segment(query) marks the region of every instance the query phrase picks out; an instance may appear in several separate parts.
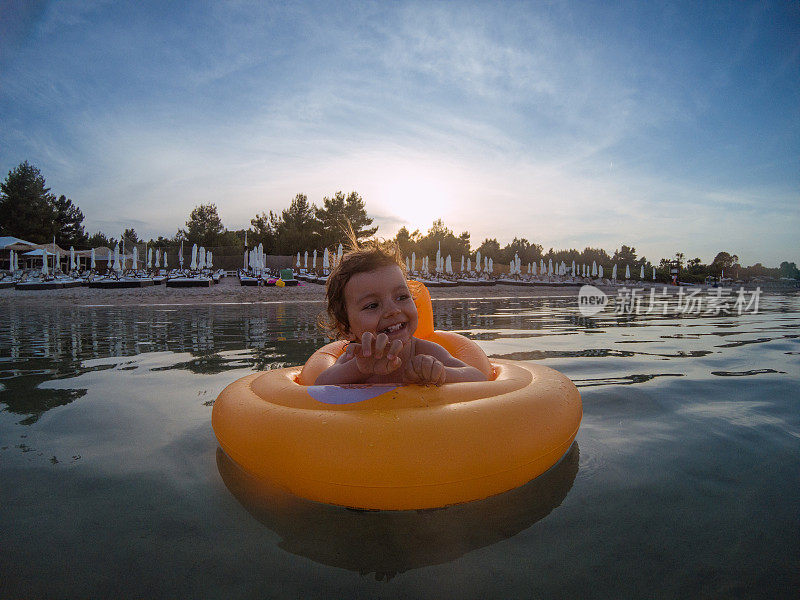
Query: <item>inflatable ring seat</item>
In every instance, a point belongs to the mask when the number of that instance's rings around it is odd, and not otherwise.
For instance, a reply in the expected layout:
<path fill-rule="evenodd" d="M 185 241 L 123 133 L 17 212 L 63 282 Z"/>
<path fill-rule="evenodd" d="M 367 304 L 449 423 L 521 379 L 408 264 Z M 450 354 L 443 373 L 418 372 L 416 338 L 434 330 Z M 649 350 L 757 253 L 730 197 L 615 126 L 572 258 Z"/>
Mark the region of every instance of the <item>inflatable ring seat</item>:
<path fill-rule="evenodd" d="M 212 426 L 221 447 L 229 457 L 253 475 L 277 485 L 298 496 L 320 502 L 355 508 L 397 510 L 435 508 L 484 498 L 521 486 L 548 470 L 564 456 L 576 436 L 582 416 L 581 397 L 572 382 L 562 374 L 545 366 L 502 360 L 491 363 L 476 343 L 455 333 L 434 331 L 430 297 L 423 284 L 409 282 L 419 313 L 418 337 L 441 343 L 454 356 L 486 373 L 489 381 L 446 384 L 439 387 L 415 385 L 313 385 L 316 376 L 342 354 L 345 342 L 333 342 L 318 350 L 303 367 L 277 369 L 248 375 L 227 386 L 218 397 L 212 410 Z"/>

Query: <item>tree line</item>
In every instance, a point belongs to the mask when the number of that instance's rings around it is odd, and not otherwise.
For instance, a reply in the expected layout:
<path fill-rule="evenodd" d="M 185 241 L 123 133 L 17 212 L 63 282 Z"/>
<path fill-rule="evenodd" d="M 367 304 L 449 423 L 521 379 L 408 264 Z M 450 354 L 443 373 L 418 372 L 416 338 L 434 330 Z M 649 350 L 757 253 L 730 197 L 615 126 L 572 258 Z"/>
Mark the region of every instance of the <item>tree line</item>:
<path fill-rule="evenodd" d="M 41 244 L 54 241 L 63 248 L 114 247 L 118 242 L 130 247 L 138 243 L 173 252 L 183 243 L 213 248 L 216 256 L 239 254 L 247 247 L 263 244 L 265 254 L 288 255 L 327 248 L 334 249 L 341 243 L 347 246 L 348 228 L 352 228 L 358 240 L 374 236 L 378 229 L 368 215 L 364 199 L 354 190 L 346 195 L 341 191 L 323 199 L 320 207 L 311 202 L 305 194 L 297 194 L 286 209 L 279 212 L 262 212 L 251 219 L 249 229 L 229 230 L 224 226 L 215 204 L 201 204 L 191 211 L 184 226 L 171 238 L 161 236 L 147 241 L 140 239 L 133 228 L 126 229 L 117 239 L 100 231 L 88 236 L 83 227 L 84 215 L 76 204 L 65 196 L 52 193 L 39 169 L 25 161 L 11 171 L 0 185 L 0 235 L 14 236 Z M 649 280 L 655 266 L 659 279 L 669 279 L 670 268 L 680 267 L 682 281 L 701 281 L 710 276 L 726 276 L 745 279 L 761 276 L 800 278 L 796 263 L 783 261 L 778 268 L 768 268 L 759 263 L 744 268 L 735 254 L 720 251 L 710 263 L 704 264 L 699 257 L 687 260 L 682 252 L 654 263 L 637 254 L 635 247 L 623 245 L 611 254 L 600 248 L 545 250 L 542 245 L 517 237 L 502 247 L 496 238 L 486 238 L 473 250 L 468 230 L 456 235 L 438 218 L 425 233 L 401 227 L 394 239 L 405 256 L 434 257 L 438 251 L 456 261 L 469 257 L 474 264 L 478 253 L 493 260 L 495 265 L 507 265 L 518 256 L 525 270 L 530 263 L 547 262 L 586 265 L 596 263 L 609 272 L 615 263 L 624 271 L 626 264 L 637 278 L 643 265 Z"/>

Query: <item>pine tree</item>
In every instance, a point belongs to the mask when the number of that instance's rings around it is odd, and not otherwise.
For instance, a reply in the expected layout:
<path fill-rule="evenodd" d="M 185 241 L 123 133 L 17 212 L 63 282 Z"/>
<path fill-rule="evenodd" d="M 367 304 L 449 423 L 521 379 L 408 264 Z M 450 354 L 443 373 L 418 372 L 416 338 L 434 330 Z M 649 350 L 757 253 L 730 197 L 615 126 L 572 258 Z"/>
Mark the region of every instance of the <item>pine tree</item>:
<path fill-rule="evenodd" d="M 58 233 L 57 212 L 55 208 L 55 196 L 51 194 L 39 169 L 25 161 L 8 173 L 7 179 L 0 184 L 0 234 L 18 237 L 34 243 L 46 243 L 52 241 L 54 235 Z"/>
<path fill-rule="evenodd" d="M 218 214 L 216 205 L 212 203 L 205 205 L 201 205 L 192 210 L 189 219 L 186 223 L 187 229 L 182 232 L 190 243 L 195 243 L 206 248 L 216 246 L 220 237 L 224 230 L 224 227 Z"/>
<path fill-rule="evenodd" d="M 77 206 L 73 204 L 72 200 L 62 194 L 54 203 L 56 214 L 56 221 L 58 229 L 56 233 L 56 240 L 59 245 L 64 248 L 85 245 L 88 241 L 88 237 L 85 232 L 82 223 L 84 219 L 84 215 Z"/>
<path fill-rule="evenodd" d="M 276 245 L 275 253 L 285 255 L 292 255 L 300 251 L 306 250 L 321 249 L 319 234 L 319 224 L 315 215 L 316 208 L 308 199 L 305 194 L 297 194 L 291 203 L 289 208 L 282 211 L 280 218 L 275 223 Z"/>
<path fill-rule="evenodd" d="M 367 214 L 364 201 L 358 193 L 354 191 L 345 197 L 342 191 L 337 191 L 332 198 L 324 197 L 322 207 L 315 210 L 318 223 L 318 234 L 322 246 L 334 249 L 339 243 L 346 244 L 347 240 L 349 227 L 351 227 L 359 240 L 374 235 L 379 227 L 369 228 L 373 221 Z"/>

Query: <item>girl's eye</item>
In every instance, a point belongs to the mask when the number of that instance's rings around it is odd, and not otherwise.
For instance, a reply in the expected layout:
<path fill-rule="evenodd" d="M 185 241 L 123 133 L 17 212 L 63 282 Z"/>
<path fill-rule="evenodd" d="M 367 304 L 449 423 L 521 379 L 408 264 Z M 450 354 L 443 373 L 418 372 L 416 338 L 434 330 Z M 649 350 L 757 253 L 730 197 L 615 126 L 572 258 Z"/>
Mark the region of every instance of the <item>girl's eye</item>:
<path fill-rule="evenodd" d="M 398 298 L 399 301 L 405 301 L 409 299 L 411 297 L 407 294 L 401 294 Z"/>
<path fill-rule="evenodd" d="M 370 303 L 362 308 L 365 310 L 369 310 L 377 308 L 378 304 L 374 302 L 372 303 Z"/>

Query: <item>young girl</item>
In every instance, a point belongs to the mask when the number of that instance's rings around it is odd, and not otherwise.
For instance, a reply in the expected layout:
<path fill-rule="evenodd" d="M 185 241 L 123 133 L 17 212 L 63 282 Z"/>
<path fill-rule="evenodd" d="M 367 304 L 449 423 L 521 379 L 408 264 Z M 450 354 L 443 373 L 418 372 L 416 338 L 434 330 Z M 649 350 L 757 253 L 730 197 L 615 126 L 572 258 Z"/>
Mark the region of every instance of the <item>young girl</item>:
<path fill-rule="evenodd" d="M 328 277 L 326 287 L 328 327 L 338 338 L 350 340 L 346 350 L 333 365 L 319 375 L 315 381 L 315 385 L 363 383 L 411 383 L 440 385 L 444 383 L 487 380 L 483 373 L 455 358 L 441 346 L 433 342 L 412 337 L 418 325 L 417 309 L 406 281 L 405 270 L 398 248 L 390 242 L 368 241 L 359 247 L 353 242 L 354 249 L 346 254 Z"/>

